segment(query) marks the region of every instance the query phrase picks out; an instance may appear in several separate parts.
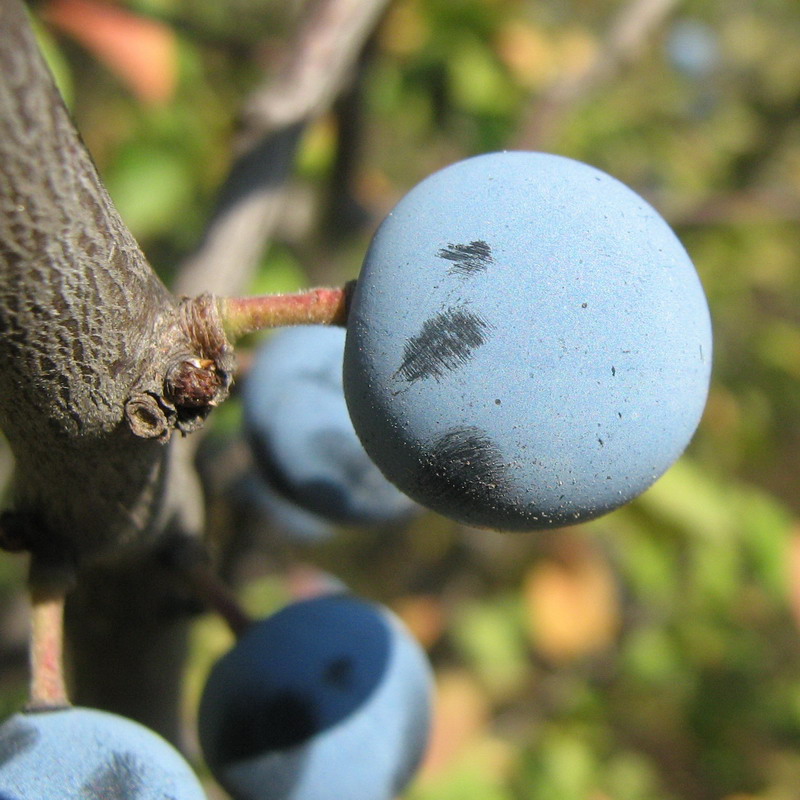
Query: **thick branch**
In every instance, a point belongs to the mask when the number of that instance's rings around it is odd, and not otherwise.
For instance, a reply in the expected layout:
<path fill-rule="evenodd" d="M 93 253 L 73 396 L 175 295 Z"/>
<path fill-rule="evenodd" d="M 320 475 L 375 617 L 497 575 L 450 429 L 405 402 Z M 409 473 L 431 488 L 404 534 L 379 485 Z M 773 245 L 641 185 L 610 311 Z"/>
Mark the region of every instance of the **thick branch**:
<path fill-rule="evenodd" d="M 178 744 L 182 739 L 182 684 L 190 623 L 198 609 L 181 573 L 174 569 L 173 547 L 183 553 L 187 536 L 201 532 L 204 523 L 199 484 L 190 462 L 193 452 L 188 439 L 175 439 L 163 450 L 169 454 L 170 495 L 193 500 L 184 504 L 180 515 L 158 522 L 159 544 L 122 563 L 105 564 L 99 561 L 81 573 L 75 590 L 68 596 L 66 622 L 71 697 L 75 703 L 107 709 L 138 720 Z"/>
<path fill-rule="evenodd" d="M 5 368 L 0 375 L 3 426 L 13 438 L 18 428 L 25 429 L 30 408 L 46 414 L 49 433 L 59 436 L 96 436 L 110 433 L 119 423 L 121 404 L 150 354 L 146 346 L 172 302 L 112 206 L 36 48 L 20 2 L 4 0 L 0 7 L 0 21 L 4 34 L 0 42 L 0 266 L 0 346 Z"/>
<path fill-rule="evenodd" d="M 165 501 L 165 452 L 159 443 L 143 441 L 135 435 L 152 435 L 145 425 L 152 424 L 163 441 L 181 416 L 164 398 L 164 375 L 176 359 L 197 355 L 178 303 L 156 277 L 110 201 L 91 160 L 77 134 L 40 55 L 20 0 L 0 0 L 0 232 L 0 424 L 16 457 L 15 506 L 22 513 L 36 516 L 40 540 L 29 543 L 33 550 L 57 546 L 77 557 L 97 553 L 108 546 L 146 538 Z M 149 397 L 154 407 L 145 417 L 141 403 Z"/>
<path fill-rule="evenodd" d="M 177 439 L 165 446 L 173 429 L 191 430 L 227 391 L 232 356 L 215 318 L 216 305 L 208 298 L 178 302 L 158 280 L 112 205 L 58 95 L 36 45 L 21 0 L 0 0 L 0 362 L 0 423 L 15 456 L 13 503 L 18 527 L 36 562 L 55 569 L 77 562 L 78 584 L 67 605 L 68 646 L 74 667 L 74 700 L 130 714 L 175 738 L 179 684 L 188 615 L 174 602 L 186 594 L 178 578 L 158 563 L 157 554 L 166 536 L 198 536 L 202 528 L 202 500 L 186 450 Z M 205 406 L 193 394 L 187 407 L 180 402 L 198 384 L 195 369 L 204 372 Z"/>

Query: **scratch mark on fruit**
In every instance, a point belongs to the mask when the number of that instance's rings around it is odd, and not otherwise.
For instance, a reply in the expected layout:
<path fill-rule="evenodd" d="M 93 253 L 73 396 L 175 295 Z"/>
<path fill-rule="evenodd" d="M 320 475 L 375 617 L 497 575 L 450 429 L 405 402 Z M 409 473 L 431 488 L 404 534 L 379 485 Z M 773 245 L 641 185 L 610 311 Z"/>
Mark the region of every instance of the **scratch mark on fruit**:
<path fill-rule="evenodd" d="M 428 482 L 433 477 L 434 483 L 428 483 L 429 487 L 434 486 L 440 500 L 447 502 L 464 502 L 475 507 L 498 507 L 498 502 L 507 494 L 508 472 L 503 455 L 486 432 L 475 426 L 453 427 L 434 440 L 430 449 L 423 457 L 424 469 L 420 479 Z"/>
<path fill-rule="evenodd" d="M 475 350 L 486 343 L 489 331 L 494 327 L 478 315 L 463 308 L 450 308 L 425 321 L 419 333 L 408 340 L 404 348 L 403 362 L 395 374 L 410 382 L 431 377 L 438 381 L 448 372 L 460 368 L 469 361 Z"/>
<path fill-rule="evenodd" d="M 145 767 L 134 754 L 127 752 L 113 752 L 110 763 L 104 765 L 95 770 L 81 789 L 81 797 L 87 800 L 136 800 L 140 795 L 145 783 Z"/>
<path fill-rule="evenodd" d="M 450 244 L 445 248 L 439 250 L 436 256 L 454 263 L 449 269 L 447 274 L 470 276 L 487 269 L 490 264 L 494 263 L 491 248 L 485 241 L 476 240 L 466 244 Z"/>

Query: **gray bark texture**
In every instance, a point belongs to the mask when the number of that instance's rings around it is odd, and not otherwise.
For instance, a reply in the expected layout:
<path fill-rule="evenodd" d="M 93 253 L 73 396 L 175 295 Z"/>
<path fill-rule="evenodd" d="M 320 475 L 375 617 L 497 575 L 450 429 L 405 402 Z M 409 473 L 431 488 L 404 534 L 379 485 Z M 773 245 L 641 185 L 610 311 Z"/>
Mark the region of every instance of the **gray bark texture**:
<path fill-rule="evenodd" d="M 74 700 L 128 713 L 145 721 L 172 738 L 176 737 L 177 686 L 187 615 L 179 612 L 187 591 L 163 554 L 169 543 L 199 535 L 202 524 L 202 500 L 184 444 L 170 433 L 192 431 L 226 394 L 233 360 L 210 297 L 179 301 L 159 281 L 111 203 L 40 55 L 21 0 L 0 0 L 0 423 L 15 457 L 11 515 L 5 521 L 31 553 L 31 581 L 60 580 L 64 574 L 77 573 L 77 587 L 68 600 L 68 640 L 75 669 Z"/>
<path fill-rule="evenodd" d="M 0 0 L 0 20 L 0 254 L 0 422 L 16 458 L 15 503 L 17 511 L 35 516 L 43 538 L 56 541 L 80 560 L 125 543 L 142 543 L 163 513 L 167 483 L 167 448 L 162 446 L 172 429 L 185 421 L 164 387 L 169 373 L 187 360 L 203 357 L 203 332 L 193 328 L 195 308 L 179 303 L 159 281 L 116 212 L 73 125 L 37 49 L 19 0 Z M 216 342 L 218 355 L 230 367 L 225 342 Z M 49 550 L 48 542 L 40 541 L 32 549 Z"/>

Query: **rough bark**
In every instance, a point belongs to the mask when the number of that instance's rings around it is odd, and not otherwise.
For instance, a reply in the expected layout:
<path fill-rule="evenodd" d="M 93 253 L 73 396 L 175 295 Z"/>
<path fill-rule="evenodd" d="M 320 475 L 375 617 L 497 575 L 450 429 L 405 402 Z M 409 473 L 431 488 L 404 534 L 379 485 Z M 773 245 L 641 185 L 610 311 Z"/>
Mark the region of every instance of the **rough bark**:
<path fill-rule="evenodd" d="M 33 551 L 52 554 L 57 550 L 83 560 L 124 543 L 143 543 L 153 531 L 153 521 L 164 513 L 167 450 L 162 446 L 178 416 L 165 394 L 164 377 L 175 364 L 198 355 L 198 348 L 185 324 L 185 311 L 157 278 L 117 214 L 76 131 L 36 47 L 22 4 L 17 0 L 1 0 L 0 7 L 0 247 L 0 422 L 17 460 L 13 502 L 19 514 L 35 517 Z"/>
<path fill-rule="evenodd" d="M 68 600 L 67 629 L 71 661 L 76 665 L 73 700 L 131 714 L 176 739 L 178 691 L 187 622 L 185 586 L 162 558 L 168 537 L 198 535 L 202 526 L 202 499 L 179 439 L 169 439 L 172 430 L 191 431 L 226 393 L 232 358 L 209 297 L 184 302 L 172 296 L 157 278 L 115 210 L 76 131 L 40 55 L 21 0 L 0 0 L 0 403 L 0 423 L 15 457 L 11 518 L 5 519 L 6 534 L 13 525 L 32 556 L 32 581 L 47 580 L 77 570 L 77 587 Z"/>

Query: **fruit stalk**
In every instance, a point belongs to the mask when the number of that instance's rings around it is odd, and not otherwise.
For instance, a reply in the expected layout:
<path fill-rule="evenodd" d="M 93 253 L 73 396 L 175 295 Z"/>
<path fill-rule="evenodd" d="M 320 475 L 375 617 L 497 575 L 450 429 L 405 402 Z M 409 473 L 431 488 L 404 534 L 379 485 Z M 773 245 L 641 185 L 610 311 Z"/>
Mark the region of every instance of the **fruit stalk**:
<path fill-rule="evenodd" d="M 208 564 L 203 562 L 197 562 L 186 568 L 185 575 L 196 595 L 224 619 L 232 633 L 238 638 L 251 626 L 252 620 L 241 606 L 231 590 L 227 587 Z"/>
<path fill-rule="evenodd" d="M 30 671 L 31 669 L 29 708 L 35 709 L 56 708 L 70 705 L 65 683 L 63 661 L 63 631 L 65 591 L 51 587 L 34 587 L 30 589 L 31 608 Z"/>
<path fill-rule="evenodd" d="M 317 288 L 293 294 L 267 295 L 251 297 L 222 298 L 218 301 L 220 317 L 223 321 L 225 332 L 232 342 L 249 333 L 268 328 L 292 325 L 318 324 L 344 326 L 346 322 L 351 284 L 336 288 Z"/>

